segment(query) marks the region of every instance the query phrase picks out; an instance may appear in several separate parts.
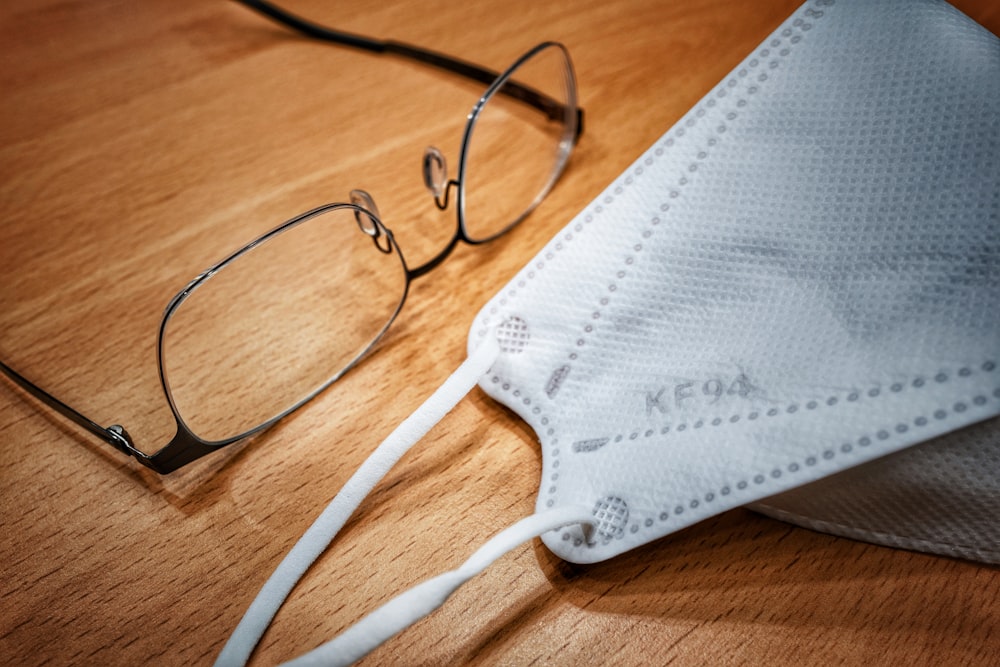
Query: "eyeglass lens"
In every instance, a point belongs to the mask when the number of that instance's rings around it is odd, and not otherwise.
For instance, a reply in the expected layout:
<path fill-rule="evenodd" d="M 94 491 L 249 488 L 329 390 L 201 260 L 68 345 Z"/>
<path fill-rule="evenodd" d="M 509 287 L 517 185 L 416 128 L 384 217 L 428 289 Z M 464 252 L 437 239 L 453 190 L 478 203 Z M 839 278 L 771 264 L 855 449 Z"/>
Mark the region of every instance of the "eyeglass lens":
<path fill-rule="evenodd" d="M 181 419 L 196 436 L 211 443 L 240 436 L 291 410 L 338 377 L 382 334 L 401 304 L 406 288 L 406 272 L 401 258 L 384 236 L 374 238 L 360 227 L 351 206 L 326 211 L 292 225 L 243 252 L 197 286 L 171 313 L 163 329 L 161 363 L 170 396 Z"/>
<path fill-rule="evenodd" d="M 568 58 L 560 46 L 551 44 L 538 51 L 512 71 L 506 82 L 482 107 L 469 136 L 460 176 L 463 189 L 462 201 L 466 231 L 469 238 L 478 241 L 489 239 L 503 232 L 528 214 L 546 195 L 559 175 L 572 147 L 576 128 L 576 103 Z M 557 103 L 560 114 L 553 119 L 534 106 L 525 103 L 513 88 L 530 89 Z"/>
<path fill-rule="evenodd" d="M 401 257 L 380 225 L 353 207 L 334 207 L 286 226 L 236 255 L 210 276 L 196 285 L 165 319 L 161 341 L 161 366 L 168 393 L 179 417 L 196 436 L 208 442 L 224 442 L 254 430 L 299 406 L 353 365 L 384 332 L 400 308 L 407 288 L 407 273 Z M 552 45 L 539 50 L 516 67 L 506 85 L 521 89 L 505 95 L 502 88 L 484 104 L 469 135 L 461 173 L 466 233 L 471 240 L 486 240 L 508 229 L 531 211 L 552 187 L 573 145 L 576 108 L 568 60 L 562 48 Z M 555 118 L 518 98 L 526 88 L 557 102 Z"/>

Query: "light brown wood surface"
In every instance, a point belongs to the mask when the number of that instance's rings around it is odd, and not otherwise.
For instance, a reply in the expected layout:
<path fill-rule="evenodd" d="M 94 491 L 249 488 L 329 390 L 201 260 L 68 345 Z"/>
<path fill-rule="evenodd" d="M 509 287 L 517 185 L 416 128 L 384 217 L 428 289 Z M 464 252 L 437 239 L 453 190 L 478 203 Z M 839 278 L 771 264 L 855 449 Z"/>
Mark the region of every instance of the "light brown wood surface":
<path fill-rule="evenodd" d="M 418 64 L 307 41 L 230 2 L 8 0 L 0 15 L 0 357 L 102 424 L 123 423 L 147 450 L 167 441 L 174 427 L 156 376 L 156 334 L 163 307 L 186 282 L 236 247 L 300 211 L 346 197 L 356 186 L 370 190 L 411 263 L 430 257 L 452 231 L 454 212 L 438 213 L 420 181 L 420 157 L 426 145 L 437 144 L 454 163 L 466 114 L 482 88 Z M 472 315 L 554 234 L 795 9 L 798 0 L 649 2 L 349 2 L 286 0 L 288 8 L 341 29 L 423 45 L 499 70 L 542 39 L 562 40 L 574 55 L 587 130 L 560 185 L 526 222 L 497 243 L 458 249 L 446 264 L 415 284 L 396 326 L 374 355 L 304 409 L 267 432 L 166 477 L 158 476 L 81 431 L 3 380 L 0 385 L 0 664 L 205 664 L 212 661 L 266 577 L 365 456 L 462 361 Z M 554 557 L 537 540 L 509 555 L 454 596 L 442 609 L 377 649 L 364 664 L 997 664 L 1000 659 L 1000 570 L 971 563 L 879 547 L 809 532 L 740 509 L 596 566 L 573 566 Z M 292 595 L 254 655 L 254 664 L 274 664 L 320 644 L 410 585 L 457 565 L 488 537 L 533 510 L 541 463 L 533 433 L 510 412 L 475 390 L 388 475 Z M 964 0 L 956 4 L 995 32 L 1000 32 L 1000 5 Z"/>

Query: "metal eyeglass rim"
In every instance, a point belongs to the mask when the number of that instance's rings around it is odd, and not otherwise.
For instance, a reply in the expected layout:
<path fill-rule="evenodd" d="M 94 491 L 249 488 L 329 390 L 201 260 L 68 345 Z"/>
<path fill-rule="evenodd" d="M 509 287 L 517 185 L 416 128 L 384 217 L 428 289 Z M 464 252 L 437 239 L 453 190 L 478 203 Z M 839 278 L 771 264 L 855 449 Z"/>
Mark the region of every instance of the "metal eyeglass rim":
<path fill-rule="evenodd" d="M 308 402 L 351 369 L 369 352 L 396 318 L 405 301 L 410 281 L 425 275 L 443 262 L 459 242 L 474 244 L 486 242 L 507 231 L 523 218 L 531 209 L 499 232 L 483 239 L 471 239 L 465 231 L 463 206 L 458 207 L 459 223 L 455 234 L 445 248 L 432 259 L 414 269 L 408 268 L 390 230 L 381 223 L 376 212 L 369 211 L 355 204 L 327 204 L 299 215 L 247 244 L 193 280 L 171 299 L 161 321 L 158 339 L 158 362 L 161 384 L 177 425 L 177 431 L 169 443 L 152 454 L 137 449 L 127 431 L 119 424 L 104 427 L 32 382 L 0 360 L 0 371 L 31 395 L 79 426 L 158 473 L 167 474 L 205 455 L 264 430 Z M 333 208 L 349 207 L 372 217 L 387 240 L 389 247 L 397 253 L 403 263 L 406 281 L 398 307 L 369 345 L 333 377 L 301 400 L 271 419 L 248 431 L 222 441 L 208 442 L 196 436 L 179 415 L 163 374 L 162 351 L 163 330 L 170 314 L 189 292 L 227 263 L 273 234 Z M 542 111 L 550 120 L 568 116 L 566 106 L 536 90 L 508 79 L 509 73 L 540 50 L 552 46 L 565 50 L 561 44 L 549 42 L 538 45 L 520 58 L 503 74 L 448 56 L 395 41 L 383 41 L 330 29 L 303 19 L 263 0 L 233 0 L 309 37 L 379 53 L 391 53 L 419 61 L 482 83 L 491 84 L 471 113 L 467 124 L 461 151 L 463 158 L 478 112 L 491 96 L 498 93 L 514 98 Z M 577 142 L 583 131 L 583 110 L 576 106 L 571 144 Z M 447 182 L 444 201 L 434 197 L 439 209 L 447 208 L 447 192 L 452 186 L 460 189 L 461 169 L 460 178 Z M 552 181 L 556 180 L 569 152 L 558 165 Z M 570 81 L 574 91 L 571 100 L 575 107 L 575 82 Z M 571 63 L 569 75 L 573 77 Z"/>

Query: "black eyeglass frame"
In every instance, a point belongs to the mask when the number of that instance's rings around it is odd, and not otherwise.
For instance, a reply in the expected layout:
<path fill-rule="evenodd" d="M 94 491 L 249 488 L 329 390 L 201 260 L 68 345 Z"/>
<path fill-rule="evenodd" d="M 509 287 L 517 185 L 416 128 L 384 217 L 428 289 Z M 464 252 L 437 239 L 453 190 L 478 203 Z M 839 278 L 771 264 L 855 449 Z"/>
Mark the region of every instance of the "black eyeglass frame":
<path fill-rule="evenodd" d="M 178 429 L 167 445 L 150 454 L 137 449 L 127 431 L 119 424 L 104 427 L 32 382 L 0 360 L 0 371 L 31 395 L 92 434 L 160 474 L 167 474 L 210 453 L 260 432 L 303 406 L 341 377 L 367 355 L 394 322 L 405 302 L 411 281 L 424 275 L 442 263 L 460 242 L 476 245 L 488 242 L 507 232 L 529 214 L 559 178 L 574 146 L 582 134 L 583 110 L 577 105 L 575 75 L 566 47 L 556 42 L 543 42 L 523 55 L 501 74 L 451 57 L 398 42 L 377 40 L 333 30 L 305 20 L 269 3 L 258 0 L 234 0 L 310 37 L 376 52 L 395 53 L 490 85 L 469 114 L 460 151 L 458 178 L 444 184 L 443 198 L 435 192 L 435 203 L 442 211 L 448 207 L 448 193 L 453 186 L 458 192 L 456 231 L 445 247 L 429 261 L 413 269 L 409 268 L 389 228 L 382 223 L 371 197 L 362 191 L 352 191 L 352 203 L 330 203 L 296 216 L 250 242 L 195 278 L 171 299 L 164 312 L 158 334 L 157 357 L 161 385 Z M 389 319 L 368 345 L 343 368 L 311 393 L 279 414 L 248 431 L 224 440 L 208 442 L 194 434 L 179 414 L 164 373 L 163 344 L 164 332 L 171 315 L 190 293 L 231 262 L 271 238 L 324 213 L 340 209 L 353 210 L 360 229 L 373 237 L 380 251 L 397 255 L 402 263 L 405 279 L 400 301 Z M 560 155 L 549 181 L 527 210 L 499 231 L 484 238 L 471 238 L 466 229 L 464 213 L 464 177 L 469 141 L 482 108 L 498 92 L 535 107 L 551 119 L 566 118 L 570 143 Z M 549 47 L 561 49 L 566 61 L 568 106 L 531 88 L 510 80 L 511 75 L 525 62 Z M 425 158 L 425 183 L 428 178 Z"/>

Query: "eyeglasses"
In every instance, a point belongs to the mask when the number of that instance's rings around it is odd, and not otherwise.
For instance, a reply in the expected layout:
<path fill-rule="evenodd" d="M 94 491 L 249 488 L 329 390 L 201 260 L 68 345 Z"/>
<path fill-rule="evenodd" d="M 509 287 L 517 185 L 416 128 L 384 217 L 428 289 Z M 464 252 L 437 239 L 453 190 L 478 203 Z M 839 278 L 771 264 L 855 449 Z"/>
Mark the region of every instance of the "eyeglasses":
<path fill-rule="evenodd" d="M 168 473 L 207 454 L 259 432 L 301 407 L 356 365 L 382 337 L 401 310 L 411 282 L 437 267 L 461 241 L 472 245 L 488 242 L 510 230 L 534 209 L 558 180 L 582 131 L 583 110 L 578 109 L 574 71 L 566 48 L 551 41 L 532 48 L 501 74 L 449 57 L 395 41 L 381 41 L 328 29 L 261 0 L 237 1 L 306 36 L 375 52 L 399 54 L 489 85 L 468 116 L 459 154 L 457 178 L 450 179 L 443 153 L 431 146 L 423 156 L 423 180 L 441 211 L 447 209 L 452 191 L 456 199 L 457 225 L 450 242 L 429 261 L 411 269 L 368 192 L 352 190 L 349 202 L 328 204 L 303 213 L 252 241 L 195 278 L 168 303 L 158 331 L 158 361 L 160 380 L 178 429 L 168 444 L 151 455 L 139 450 L 121 425 L 102 427 L 0 361 L 0 371 L 38 399 L 98 437 L 157 472 Z M 502 182 L 504 196 L 499 200 L 476 197 L 477 184 Z"/>

